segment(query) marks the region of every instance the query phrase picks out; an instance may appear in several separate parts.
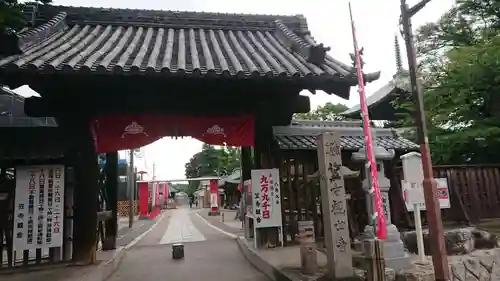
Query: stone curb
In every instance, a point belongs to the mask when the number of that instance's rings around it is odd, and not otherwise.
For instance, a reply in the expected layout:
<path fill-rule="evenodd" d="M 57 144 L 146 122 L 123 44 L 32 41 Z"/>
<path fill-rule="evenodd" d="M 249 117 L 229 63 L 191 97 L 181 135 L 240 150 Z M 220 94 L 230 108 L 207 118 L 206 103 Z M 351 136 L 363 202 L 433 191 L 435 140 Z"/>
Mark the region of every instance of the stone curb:
<path fill-rule="evenodd" d="M 285 272 L 275 267 L 263 259 L 256 253 L 254 249 L 252 249 L 243 241 L 245 238 L 240 236 L 236 240 L 239 247 L 245 257 L 254 267 L 260 271 L 270 279 L 274 281 L 297 281 L 297 279 L 291 276 Z M 324 278 L 317 278 L 318 281 L 322 280 Z M 310 281 L 314 281 L 314 279 L 309 279 Z"/>
<path fill-rule="evenodd" d="M 126 249 L 124 247 L 120 247 L 115 250 L 115 252 L 111 258 L 105 261 L 104 261 L 95 268 L 90 268 L 77 276 L 71 276 L 59 279 L 58 281 L 104 281 L 108 279 L 118 268 L 122 260 L 126 253 Z"/>
<path fill-rule="evenodd" d="M 97 270 L 100 274 L 100 276 L 98 275 L 87 280 L 92 281 L 104 281 L 108 279 L 119 267 L 123 259 L 127 252 L 127 251 L 128 250 L 123 247 L 121 247 L 116 249 L 116 251 L 111 259 L 110 259 L 98 266 Z"/>

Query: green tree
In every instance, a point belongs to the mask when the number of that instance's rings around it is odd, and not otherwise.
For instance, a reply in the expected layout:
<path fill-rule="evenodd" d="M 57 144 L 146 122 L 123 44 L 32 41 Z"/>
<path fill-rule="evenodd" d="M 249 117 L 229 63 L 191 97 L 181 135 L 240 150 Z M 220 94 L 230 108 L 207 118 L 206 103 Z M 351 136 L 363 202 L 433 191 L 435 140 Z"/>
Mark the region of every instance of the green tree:
<path fill-rule="evenodd" d="M 316 109 L 311 111 L 307 113 L 299 113 L 294 115 L 294 118 L 300 120 L 314 120 L 325 121 L 342 120 L 346 119 L 340 114 L 348 109 L 348 107 L 340 103 L 336 104 L 332 104 L 331 102 L 328 102 L 322 106 L 318 106 Z"/>
<path fill-rule="evenodd" d="M 22 12 L 22 9 L 25 5 L 34 3 L 39 4 L 48 4 L 52 2 L 52 0 L 39 0 L 22 3 L 17 0 L 0 0 L 0 35 L 14 34 L 25 26 L 26 21 Z"/>
<path fill-rule="evenodd" d="M 420 62 L 419 66 L 424 79 L 424 101 L 429 131 L 429 139 L 433 160 L 437 164 L 497 163 L 500 156 L 497 148 L 500 144 L 500 73 L 500 42 L 498 31 L 500 27 L 500 0 L 464 0 L 459 2 L 436 22 L 427 24 L 419 28 L 417 34 L 417 45 Z M 408 115 L 400 119 L 403 123 L 412 124 Z M 412 112 L 409 104 L 397 104 L 409 109 L 409 116 Z"/>
<path fill-rule="evenodd" d="M 223 148 L 216 148 L 212 145 L 204 144 L 201 151 L 193 155 L 189 162 L 185 164 L 185 174 L 187 178 L 194 178 L 208 176 L 222 176 L 230 174 L 234 169 L 240 166 L 239 149 L 231 147 Z M 199 181 L 190 181 L 186 192 L 190 195 L 195 192 L 199 184 Z"/>

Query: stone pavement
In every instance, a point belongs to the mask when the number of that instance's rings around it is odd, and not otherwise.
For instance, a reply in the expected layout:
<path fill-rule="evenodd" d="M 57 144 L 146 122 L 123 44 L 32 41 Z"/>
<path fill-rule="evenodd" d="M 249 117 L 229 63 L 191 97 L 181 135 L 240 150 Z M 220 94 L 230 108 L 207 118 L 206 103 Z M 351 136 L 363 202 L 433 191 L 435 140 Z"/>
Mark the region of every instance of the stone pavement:
<path fill-rule="evenodd" d="M 0 274 L 0 281 L 31 281 L 36 279 L 38 281 L 88 281 L 100 281 L 111 274 L 114 269 L 123 256 L 124 252 L 123 250 L 127 245 L 131 245 L 132 241 L 138 238 L 155 225 L 156 221 L 142 220 L 135 220 L 132 228 L 128 228 L 128 218 L 119 221 L 119 227 L 117 239 L 117 250 L 109 251 L 98 251 L 96 264 L 89 266 L 73 266 L 55 265 L 49 269 L 46 267 L 39 271 L 31 270 L 24 272 L 17 272 L 14 274 Z"/>
<path fill-rule="evenodd" d="M 221 216 L 211 216 L 208 215 L 209 209 L 195 209 L 201 217 L 214 226 L 226 232 L 233 234 L 237 236 L 244 236 L 244 229 L 242 228 L 242 224 L 239 219 L 235 220 L 236 211 L 232 210 L 221 210 L 221 215 L 224 213 L 224 222 L 221 222 Z"/>
<path fill-rule="evenodd" d="M 198 210 L 191 210 L 185 207 L 169 211 L 171 215 L 162 219 L 156 226 L 135 245 L 127 250 L 119 267 L 108 281 L 163 280 L 175 281 L 194 280 L 206 280 L 229 281 L 241 280 L 256 281 L 267 281 L 267 277 L 251 266 L 241 253 L 235 240 L 210 226 L 206 223 L 196 214 Z M 185 258 L 180 260 L 172 260 L 171 243 L 180 242 L 184 244 Z"/>
<path fill-rule="evenodd" d="M 117 247 L 125 246 L 130 243 L 136 238 L 152 227 L 156 222 L 156 220 L 138 220 L 137 217 L 134 221 L 132 229 L 128 227 L 128 218 L 125 220 L 120 220 L 119 225 L 117 240 Z"/>

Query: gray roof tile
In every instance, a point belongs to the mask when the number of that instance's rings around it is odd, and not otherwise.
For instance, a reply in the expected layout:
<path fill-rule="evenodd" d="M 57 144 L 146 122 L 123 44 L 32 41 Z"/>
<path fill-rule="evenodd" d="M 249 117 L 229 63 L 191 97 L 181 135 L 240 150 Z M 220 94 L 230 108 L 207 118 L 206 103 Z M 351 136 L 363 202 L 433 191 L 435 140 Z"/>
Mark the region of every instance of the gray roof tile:
<path fill-rule="evenodd" d="M 357 150 L 364 147 L 364 134 L 361 122 L 357 121 L 332 121 L 328 122 L 318 121 L 305 121 L 293 120 L 291 126 L 277 126 L 273 128 L 275 138 L 281 149 L 292 150 L 313 150 L 317 148 L 316 143 L 316 137 L 320 134 L 326 132 L 335 132 L 341 134 L 341 144 L 343 149 L 350 150 Z M 374 133 L 376 144 L 387 149 L 406 150 L 411 150 L 418 149 L 418 145 L 400 136 L 393 129 L 378 128 L 374 128 L 372 132 Z"/>
<path fill-rule="evenodd" d="M 409 79 L 408 73 L 404 71 L 394 75 L 393 79 L 391 80 L 385 85 L 380 88 L 367 98 L 367 106 L 370 111 L 378 105 L 382 103 L 389 102 L 395 99 L 393 95 L 399 91 L 401 91 L 409 93 L 411 90 L 411 85 Z M 342 115 L 352 118 L 360 118 L 361 107 L 360 104 L 357 104 L 342 113 Z M 384 120 L 377 117 L 374 117 L 370 114 L 371 119 L 380 120 Z"/>
<path fill-rule="evenodd" d="M 152 74 L 156 73 L 195 76 L 234 76 L 240 78 L 253 78 L 257 77 L 301 79 L 305 81 L 315 80 L 316 87 L 310 87 L 311 90 L 324 90 L 330 93 L 328 83 L 341 82 L 351 86 L 357 84 L 355 69 L 350 65 L 342 63 L 325 53 L 330 49 L 316 43 L 307 29 L 305 18 L 301 16 L 244 15 L 186 12 L 115 9 L 51 6 L 41 6 L 41 10 L 37 19 L 38 27 L 20 34 L 20 49 L 25 53 L 21 55 L 11 56 L 0 60 L 0 70 L 21 71 L 30 70 L 48 73 L 61 72 L 70 73 L 74 72 Z M 378 79 L 379 73 L 366 74 L 368 82 Z"/>

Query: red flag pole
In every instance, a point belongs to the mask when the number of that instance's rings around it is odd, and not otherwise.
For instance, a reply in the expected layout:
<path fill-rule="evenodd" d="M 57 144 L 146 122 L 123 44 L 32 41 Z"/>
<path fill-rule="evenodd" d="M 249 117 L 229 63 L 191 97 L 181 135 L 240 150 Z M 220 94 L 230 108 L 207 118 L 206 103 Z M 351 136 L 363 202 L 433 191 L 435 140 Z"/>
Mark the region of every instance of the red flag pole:
<path fill-rule="evenodd" d="M 369 185 L 370 184 L 368 192 L 371 197 L 373 194 L 375 212 L 373 213 L 372 223 L 376 221 L 376 234 L 379 239 L 384 240 L 387 238 L 387 234 L 386 219 L 384 213 L 384 208 L 379 184 L 377 167 L 375 159 L 372 134 L 371 135 L 370 121 L 369 117 L 364 84 L 364 80 L 361 62 L 360 52 L 357 43 L 355 26 L 352 14 L 351 4 L 349 2 L 349 10 L 351 22 L 353 42 L 355 53 L 355 63 L 357 72 L 358 84 L 358 90 L 360 97 L 361 116 L 363 121 L 363 125 L 365 137 L 365 145 L 366 149 L 368 166 L 370 169 Z"/>

